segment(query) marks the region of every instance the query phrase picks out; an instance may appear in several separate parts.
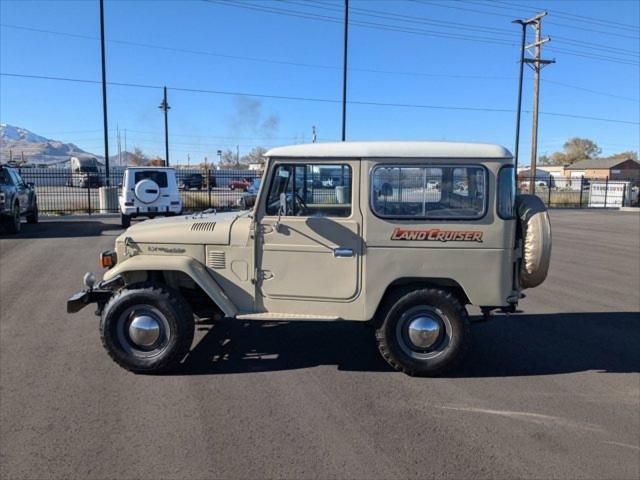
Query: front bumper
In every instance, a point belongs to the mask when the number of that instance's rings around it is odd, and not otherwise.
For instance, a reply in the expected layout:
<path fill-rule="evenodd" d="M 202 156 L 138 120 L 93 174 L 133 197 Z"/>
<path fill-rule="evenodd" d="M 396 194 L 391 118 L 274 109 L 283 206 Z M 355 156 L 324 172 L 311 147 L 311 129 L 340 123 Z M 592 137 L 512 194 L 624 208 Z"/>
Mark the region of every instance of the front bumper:
<path fill-rule="evenodd" d="M 114 290 L 98 289 L 93 289 L 91 290 L 83 290 L 72 295 L 67 301 L 67 313 L 75 313 L 79 311 L 89 304 L 93 303 L 97 303 L 100 311 L 114 293 Z"/>
<path fill-rule="evenodd" d="M 97 303 L 98 307 L 96 314 L 100 314 L 104 306 L 109 300 L 118 288 L 122 287 L 124 283 L 121 276 L 118 275 L 108 280 L 104 280 L 98 284 L 97 288 L 90 288 L 73 294 L 67 301 L 67 313 L 75 313 L 92 303 Z"/>

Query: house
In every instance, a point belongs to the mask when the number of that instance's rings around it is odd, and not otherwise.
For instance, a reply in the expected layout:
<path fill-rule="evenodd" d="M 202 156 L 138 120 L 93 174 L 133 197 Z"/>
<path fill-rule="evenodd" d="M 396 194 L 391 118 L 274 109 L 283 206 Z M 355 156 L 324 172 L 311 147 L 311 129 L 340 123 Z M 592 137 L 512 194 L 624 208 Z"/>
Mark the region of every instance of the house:
<path fill-rule="evenodd" d="M 570 177 L 574 179 L 582 177 L 591 179 L 612 180 L 619 180 L 640 181 L 640 162 L 630 158 L 626 159 L 616 158 L 604 158 L 602 159 L 588 159 L 577 162 L 567 167 Z"/>
<path fill-rule="evenodd" d="M 568 165 L 547 165 L 543 164 L 537 166 L 537 171 L 543 171 L 547 172 L 554 178 L 560 180 L 564 179 L 567 175 L 566 169 Z"/>

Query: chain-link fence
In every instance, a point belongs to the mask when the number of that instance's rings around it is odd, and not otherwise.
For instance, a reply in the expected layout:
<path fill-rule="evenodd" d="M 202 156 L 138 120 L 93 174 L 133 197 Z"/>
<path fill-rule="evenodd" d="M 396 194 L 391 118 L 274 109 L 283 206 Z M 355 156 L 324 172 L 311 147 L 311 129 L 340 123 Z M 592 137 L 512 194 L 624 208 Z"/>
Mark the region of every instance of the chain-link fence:
<path fill-rule="evenodd" d="M 61 214 L 83 213 L 87 214 L 102 213 L 119 213 L 118 205 L 105 209 L 100 203 L 100 188 L 108 185 L 122 188 L 124 169 L 113 169 L 108 177 L 102 172 L 73 172 L 69 169 L 37 168 L 20 168 L 20 174 L 25 182 L 33 183 L 36 187 L 40 213 Z M 258 175 L 253 170 L 222 170 L 176 169 L 176 176 L 179 190 L 185 212 L 199 211 L 211 208 L 222 210 L 239 209 L 242 204 L 241 199 L 251 187 Z"/>

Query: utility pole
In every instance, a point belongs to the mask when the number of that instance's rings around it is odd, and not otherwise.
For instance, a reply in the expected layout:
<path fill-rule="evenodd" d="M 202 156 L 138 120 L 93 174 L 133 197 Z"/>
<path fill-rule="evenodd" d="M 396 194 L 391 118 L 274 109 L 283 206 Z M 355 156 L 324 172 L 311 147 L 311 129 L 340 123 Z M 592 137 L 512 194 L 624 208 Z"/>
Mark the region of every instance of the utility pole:
<path fill-rule="evenodd" d="M 119 128 L 119 125 L 117 124 L 116 130 L 117 136 L 116 134 L 118 153 L 118 165 L 122 167 L 122 159 L 121 140 Z"/>
<path fill-rule="evenodd" d="M 550 37 L 542 38 L 542 20 L 547 14 L 546 10 L 526 20 L 516 20 L 513 22 L 522 25 L 523 32 L 522 37 L 520 71 L 518 102 L 515 157 L 516 169 L 516 177 L 519 147 L 519 138 L 521 107 L 522 91 L 523 67 L 525 63 L 533 69 L 534 73 L 533 110 L 531 153 L 530 163 L 531 179 L 529 183 L 529 190 L 531 194 L 535 194 L 537 158 L 538 122 L 539 113 L 540 73 L 543 67 L 556 61 L 541 59 L 541 54 L 542 46 L 550 41 Z M 535 39 L 533 43 L 526 45 L 526 29 L 531 24 L 535 30 Z M 531 53 L 531 49 L 534 49 L 533 58 L 525 58 L 525 52 Z"/>
<path fill-rule="evenodd" d="M 101 50 L 102 89 L 103 113 L 104 146 L 105 160 L 105 172 L 106 176 L 105 181 L 106 186 L 110 186 L 108 136 L 108 125 L 107 102 L 106 73 L 105 46 L 104 21 L 104 0 L 99 0 L 100 18 Z"/>
<path fill-rule="evenodd" d="M 312 126 L 312 143 L 316 143 L 317 141 L 316 125 Z"/>
<path fill-rule="evenodd" d="M 344 34 L 343 57 L 343 84 L 342 107 L 342 133 L 341 137 L 342 141 L 346 141 L 346 109 L 347 87 L 348 42 L 348 24 L 349 4 L 349 0 L 345 0 L 344 9 Z"/>
<path fill-rule="evenodd" d="M 164 113 L 164 119 L 165 141 L 165 166 L 169 166 L 169 153 L 168 130 L 168 111 L 171 107 L 169 105 L 167 101 L 167 88 L 166 85 L 163 89 L 164 94 L 163 99 L 159 107 Z"/>
<path fill-rule="evenodd" d="M 236 166 L 238 169 L 239 165 L 239 145 L 237 145 L 236 148 Z"/>

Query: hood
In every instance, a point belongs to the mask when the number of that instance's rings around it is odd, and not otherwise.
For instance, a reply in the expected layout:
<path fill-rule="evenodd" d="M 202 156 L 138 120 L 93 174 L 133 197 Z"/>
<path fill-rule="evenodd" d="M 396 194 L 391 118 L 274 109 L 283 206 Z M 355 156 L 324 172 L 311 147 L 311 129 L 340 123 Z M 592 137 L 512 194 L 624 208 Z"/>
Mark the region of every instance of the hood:
<path fill-rule="evenodd" d="M 118 240 L 122 240 L 129 236 L 135 243 L 188 244 L 229 244 L 231 227 L 239 217 L 246 216 L 248 212 L 232 212 L 186 215 L 175 217 L 167 217 L 144 221 L 136 224 L 127 229 Z"/>

